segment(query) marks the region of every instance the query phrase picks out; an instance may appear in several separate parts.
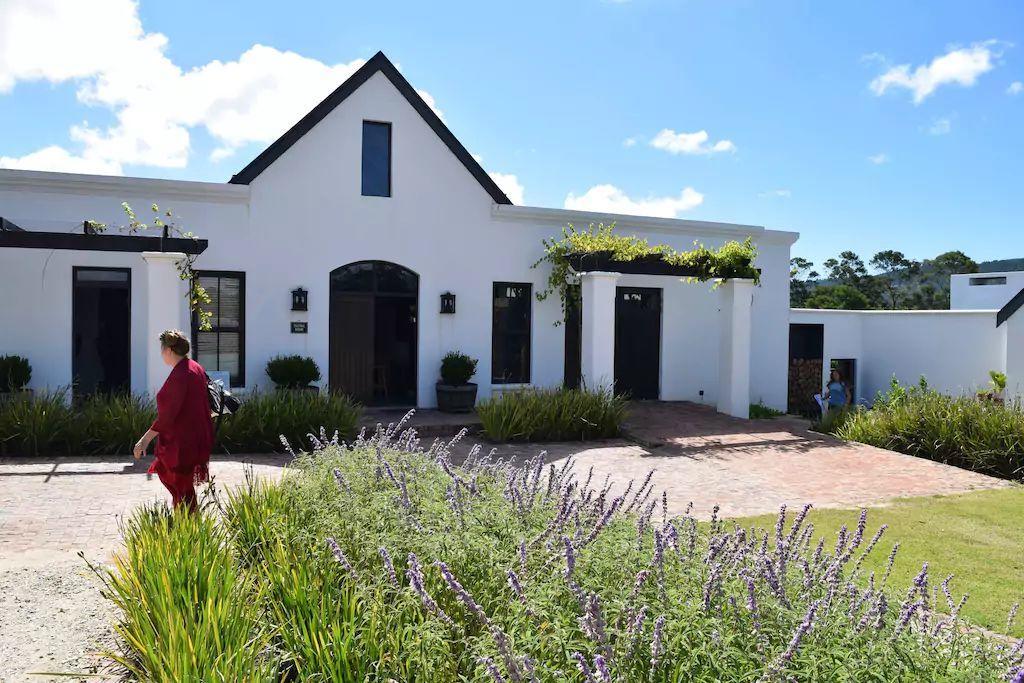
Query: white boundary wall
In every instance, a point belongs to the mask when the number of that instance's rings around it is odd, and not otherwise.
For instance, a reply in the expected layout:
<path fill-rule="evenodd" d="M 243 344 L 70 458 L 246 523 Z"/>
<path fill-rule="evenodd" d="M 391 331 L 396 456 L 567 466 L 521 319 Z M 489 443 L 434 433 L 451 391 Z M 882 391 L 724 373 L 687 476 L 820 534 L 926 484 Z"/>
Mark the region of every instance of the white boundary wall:
<path fill-rule="evenodd" d="M 790 323 L 819 324 L 824 325 L 823 386 L 832 359 L 857 359 L 857 400 L 870 403 L 878 392 L 887 389 L 893 376 L 903 383 L 916 383 L 923 374 L 933 388 L 948 394 L 970 393 L 989 385 L 989 370 L 1007 371 L 1007 324 L 996 328 L 996 310 L 902 311 L 866 311 L 791 309 Z M 1008 378 L 1008 395 L 1024 393 L 1024 375 L 1018 372 Z M 1017 339 L 1014 348 L 1024 345 L 1024 339 Z"/>

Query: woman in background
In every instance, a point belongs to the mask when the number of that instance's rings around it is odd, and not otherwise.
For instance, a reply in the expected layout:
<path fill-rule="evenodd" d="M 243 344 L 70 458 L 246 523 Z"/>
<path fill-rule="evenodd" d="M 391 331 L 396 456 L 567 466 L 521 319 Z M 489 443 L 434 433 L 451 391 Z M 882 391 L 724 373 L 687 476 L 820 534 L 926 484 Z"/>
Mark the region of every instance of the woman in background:
<path fill-rule="evenodd" d="M 172 368 L 165 382 L 156 397 L 158 418 L 135 445 L 133 454 L 136 460 L 141 458 L 154 438 L 159 436 L 154 461 L 148 472 L 156 473 L 171 495 L 174 507 L 184 506 L 193 511 L 197 509 L 196 483 L 207 481 L 209 477 L 208 466 L 214 438 L 214 431 L 210 413 L 206 373 L 201 365 L 187 357 L 190 349 L 189 340 L 179 330 L 167 330 L 159 336 L 163 361 Z"/>
<path fill-rule="evenodd" d="M 823 394 L 823 398 L 827 403 L 829 411 L 833 410 L 846 408 L 852 404 L 852 395 L 849 387 L 843 379 L 842 374 L 838 369 L 832 369 L 829 382 Z"/>

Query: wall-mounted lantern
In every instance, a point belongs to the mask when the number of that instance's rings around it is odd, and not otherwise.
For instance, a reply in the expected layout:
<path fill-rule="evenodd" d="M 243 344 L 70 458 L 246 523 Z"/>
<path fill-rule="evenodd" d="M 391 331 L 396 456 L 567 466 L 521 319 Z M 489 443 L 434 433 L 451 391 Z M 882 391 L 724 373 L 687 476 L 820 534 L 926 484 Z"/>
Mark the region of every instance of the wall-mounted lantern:
<path fill-rule="evenodd" d="M 454 314 L 456 311 L 456 295 L 450 292 L 446 292 L 440 295 L 440 314 Z"/>
<path fill-rule="evenodd" d="M 292 298 L 292 311 L 308 311 L 308 291 L 301 287 L 291 290 Z"/>

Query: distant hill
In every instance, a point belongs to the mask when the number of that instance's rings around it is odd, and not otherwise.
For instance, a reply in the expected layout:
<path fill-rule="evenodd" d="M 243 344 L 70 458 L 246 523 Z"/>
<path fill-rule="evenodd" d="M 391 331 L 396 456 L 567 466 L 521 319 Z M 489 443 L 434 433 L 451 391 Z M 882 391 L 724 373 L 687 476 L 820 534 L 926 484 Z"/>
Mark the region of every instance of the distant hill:
<path fill-rule="evenodd" d="M 985 273 L 988 272 L 1013 271 L 1024 271 L 1024 258 L 1007 259 L 979 262 L 979 272 Z"/>

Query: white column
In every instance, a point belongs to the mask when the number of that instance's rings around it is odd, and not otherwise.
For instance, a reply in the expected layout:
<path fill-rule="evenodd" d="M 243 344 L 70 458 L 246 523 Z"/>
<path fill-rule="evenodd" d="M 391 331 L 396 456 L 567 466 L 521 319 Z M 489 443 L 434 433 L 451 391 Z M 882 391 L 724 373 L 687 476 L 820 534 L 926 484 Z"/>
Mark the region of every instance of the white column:
<path fill-rule="evenodd" d="M 614 352 L 616 283 L 620 277 L 619 273 L 601 272 L 590 272 L 581 275 L 582 315 L 581 346 L 582 344 L 581 365 L 583 385 L 589 390 L 612 389 L 614 382 Z"/>
<path fill-rule="evenodd" d="M 135 342 L 137 348 L 141 347 L 146 355 L 146 390 L 154 396 L 163 383 L 170 369 L 163 363 L 158 338 L 165 329 L 177 329 L 189 334 L 190 322 L 186 284 L 180 277 L 176 266 L 185 259 L 185 254 L 173 252 L 143 252 L 142 257 L 146 263 L 147 298 L 146 313 L 147 318 L 145 339 Z"/>
<path fill-rule="evenodd" d="M 719 288 L 721 300 L 721 328 L 720 333 L 718 411 L 737 417 L 749 418 L 750 390 L 751 310 L 754 281 L 747 279 L 730 279 L 722 283 Z"/>

